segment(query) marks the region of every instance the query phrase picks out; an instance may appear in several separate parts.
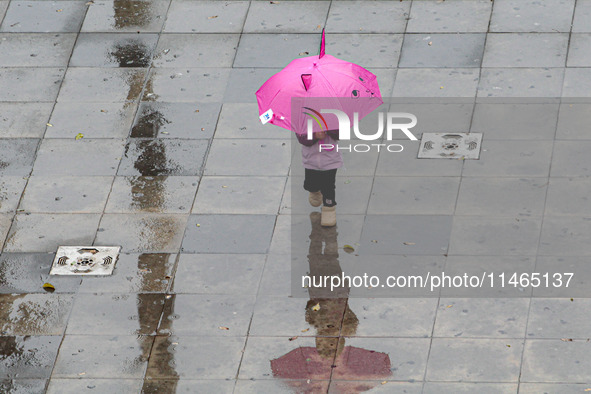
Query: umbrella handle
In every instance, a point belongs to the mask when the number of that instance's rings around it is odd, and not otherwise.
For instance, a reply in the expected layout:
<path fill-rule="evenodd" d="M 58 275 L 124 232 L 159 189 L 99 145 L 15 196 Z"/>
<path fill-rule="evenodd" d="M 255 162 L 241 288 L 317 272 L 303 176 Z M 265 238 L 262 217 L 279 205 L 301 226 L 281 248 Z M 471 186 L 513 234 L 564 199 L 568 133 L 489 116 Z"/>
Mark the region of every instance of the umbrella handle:
<path fill-rule="evenodd" d="M 319 59 L 322 58 L 325 54 L 325 30 L 323 27 L 322 34 L 320 47 L 319 54 Z"/>

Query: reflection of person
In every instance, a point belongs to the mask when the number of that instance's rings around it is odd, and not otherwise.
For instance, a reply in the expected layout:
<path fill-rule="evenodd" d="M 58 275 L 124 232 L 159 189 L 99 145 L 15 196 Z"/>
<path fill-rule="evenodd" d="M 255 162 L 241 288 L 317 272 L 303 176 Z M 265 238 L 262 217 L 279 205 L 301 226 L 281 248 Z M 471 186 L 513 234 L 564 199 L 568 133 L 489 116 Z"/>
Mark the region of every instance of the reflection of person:
<path fill-rule="evenodd" d="M 328 287 L 309 287 L 310 298 L 306 306 L 306 321 L 316 329 L 316 350 L 321 357 L 335 357 L 335 348 L 338 356 L 343 351 L 345 342 L 341 337 L 355 335 L 358 323 L 358 319 L 348 306 L 349 287 L 339 287 L 332 290 Z M 322 277 L 334 275 L 341 277 L 342 272 L 338 258 L 337 227 L 320 227 L 321 218 L 318 212 L 312 212 L 310 216 L 312 228 L 310 236 L 310 244 L 308 258 L 311 277 Z"/>
<path fill-rule="evenodd" d="M 310 192 L 309 199 L 310 204 L 315 207 L 322 205 L 322 211 L 321 226 L 336 226 L 336 220 L 335 181 L 337 169 L 343 166 L 342 154 L 336 148 L 336 142 L 339 138 L 337 130 L 333 131 L 322 131 L 313 133 L 313 139 L 308 139 L 307 134 L 297 135 L 298 140 L 302 145 L 302 159 L 305 170 L 305 174 L 304 189 Z"/>

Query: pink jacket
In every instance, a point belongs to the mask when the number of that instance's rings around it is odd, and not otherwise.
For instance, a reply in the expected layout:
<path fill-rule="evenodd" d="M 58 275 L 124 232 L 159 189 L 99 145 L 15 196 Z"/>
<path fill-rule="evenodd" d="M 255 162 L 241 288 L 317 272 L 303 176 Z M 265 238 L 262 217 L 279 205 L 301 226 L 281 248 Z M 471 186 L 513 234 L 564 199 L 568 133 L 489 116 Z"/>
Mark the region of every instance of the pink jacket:
<path fill-rule="evenodd" d="M 304 168 L 316 170 L 329 170 L 339 168 L 343 166 L 343 161 L 341 153 L 337 151 L 338 133 L 337 131 L 328 131 L 326 137 L 322 140 L 308 140 L 306 134 L 296 134 L 298 140 L 302 145 L 302 160 Z M 320 144 L 330 144 L 334 145 L 334 149 L 330 150 L 324 145 L 320 151 Z"/>

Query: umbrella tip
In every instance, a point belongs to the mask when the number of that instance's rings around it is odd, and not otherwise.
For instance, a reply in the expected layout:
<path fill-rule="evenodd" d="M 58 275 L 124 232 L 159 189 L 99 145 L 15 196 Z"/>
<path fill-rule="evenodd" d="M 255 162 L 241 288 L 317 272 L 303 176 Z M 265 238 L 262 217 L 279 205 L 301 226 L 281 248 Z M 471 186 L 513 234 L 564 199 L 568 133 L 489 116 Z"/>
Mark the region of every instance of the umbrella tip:
<path fill-rule="evenodd" d="M 321 42 L 319 54 L 319 58 L 322 58 L 325 54 L 325 30 L 323 27 L 322 31 Z"/>

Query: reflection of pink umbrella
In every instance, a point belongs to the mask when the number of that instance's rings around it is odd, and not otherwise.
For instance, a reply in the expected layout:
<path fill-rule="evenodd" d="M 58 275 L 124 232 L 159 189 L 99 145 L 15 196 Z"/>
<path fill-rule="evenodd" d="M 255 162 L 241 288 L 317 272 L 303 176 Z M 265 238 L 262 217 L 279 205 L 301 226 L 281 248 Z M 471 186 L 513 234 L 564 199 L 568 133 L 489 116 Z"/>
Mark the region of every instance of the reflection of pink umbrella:
<path fill-rule="evenodd" d="M 375 75 L 358 65 L 325 54 L 323 29 L 320 55 L 295 59 L 281 71 L 270 78 L 263 85 L 256 93 L 262 123 L 269 122 L 273 124 L 300 134 L 306 133 L 307 117 L 301 115 L 300 111 L 292 117 L 292 98 L 335 98 L 327 103 L 333 109 L 343 110 L 353 121 L 353 112 L 358 112 L 360 120 L 383 103 Z M 305 113 L 315 120 L 319 128 L 324 130 L 323 125 L 329 130 L 336 130 L 336 116 L 323 116 L 318 112 L 319 108 L 313 109 L 307 106 Z M 305 99 L 300 106 L 306 108 Z"/>
<path fill-rule="evenodd" d="M 368 350 L 350 346 L 345 346 L 343 350 L 334 361 L 334 369 L 332 357 L 321 357 L 315 347 L 302 347 L 295 349 L 281 357 L 271 360 L 271 367 L 274 377 L 285 379 L 314 380 L 326 380 L 331 378 L 331 372 L 333 368 L 332 379 L 366 381 L 377 380 L 377 384 L 391 375 L 389 356 L 385 353 Z M 361 385 L 370 388 L 368 382 Z"/>

